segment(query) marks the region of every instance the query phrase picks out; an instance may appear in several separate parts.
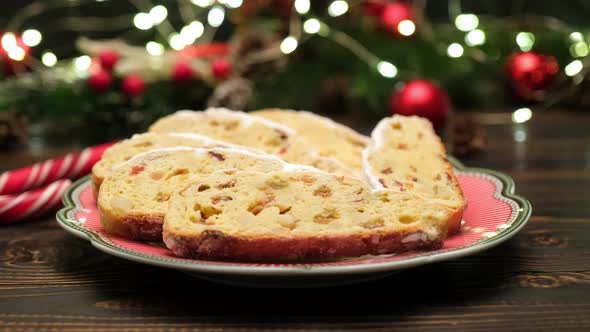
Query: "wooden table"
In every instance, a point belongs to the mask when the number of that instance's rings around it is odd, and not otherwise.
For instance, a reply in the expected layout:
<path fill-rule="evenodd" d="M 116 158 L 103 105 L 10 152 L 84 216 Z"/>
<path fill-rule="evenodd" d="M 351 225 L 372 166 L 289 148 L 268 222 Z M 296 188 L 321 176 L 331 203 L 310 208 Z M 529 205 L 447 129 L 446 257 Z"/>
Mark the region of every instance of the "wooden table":
<path fill-rule="evenodd" d="M 462 159 L 466 165 L 491 168 L 506 172 L 516 180 L 517 191 L 533 203 L 533 216 L 523 231 L 508 242 L 484 253 L 462 259 L 417 268 L 374 282 L 343 287 L 319 289 L 257 289 L 239 288 L 193 279 L 178 272 L 134 263 L 103 254 L 86 242 L 68 234 L 59 227 L 52 216 L 34 222 L 0 228 L 0 330 L 62 331 L 183 330 L 221 331 L 232 330 L 249 331 L 264 328 L 274 330 L 305 330 L 338 329 L 344 330 L 473 331 L 525 330 L 548 331 L 590 331 L 590 114 L 556 112 L 536 115 L 524 125 L 512 125 L 509 114 L 477 114 L 473 117 L 484 125 L 488 140 L 488 148 L 479 155 Z M 0 152 L 0 168 L 7 169 L 61 154 L 77 148 L 72 144 L 56 146 L 39 146 L 8 152 Z"/>

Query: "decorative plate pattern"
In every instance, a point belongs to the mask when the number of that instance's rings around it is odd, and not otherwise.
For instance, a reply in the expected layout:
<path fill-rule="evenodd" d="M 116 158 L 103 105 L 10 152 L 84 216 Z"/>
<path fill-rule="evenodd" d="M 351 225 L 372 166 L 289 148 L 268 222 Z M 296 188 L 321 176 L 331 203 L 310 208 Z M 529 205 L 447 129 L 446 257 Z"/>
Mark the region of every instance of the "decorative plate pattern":
<path fill-rule="evenodd" d="M 507 176 L 501 173 L 485 169 L 466 168 L 452 158 L 460 184 L 468 202 L 468 206 L 464 213 L 462 231 L 446 240 L 443 248 L 434 251 L 409 253 L 398 255 L 367 256 L 326 263 L 263 264 L 196 260 L 179 258 L 175 256 L 162 245 L 128 240 L 104 233 L 100 224 L 98 211 L 89 176 L 76 181 L 64 196 L 64 208 L 57 213 L 57 220 L 64 229 L 82 238 L 89 239 L 94 246 L 107 253 L 130 260 L 148 264 L 207 274 L 226 274 L 260 276 L 283 276 L 342 274 L 362 274 L 384 272 L 470 255 L 494 246 L 506 240 L 518 232 L 525 224 L 531 213 L 530 203 L 525 199 L 514 194 L 514 182 Z"/>

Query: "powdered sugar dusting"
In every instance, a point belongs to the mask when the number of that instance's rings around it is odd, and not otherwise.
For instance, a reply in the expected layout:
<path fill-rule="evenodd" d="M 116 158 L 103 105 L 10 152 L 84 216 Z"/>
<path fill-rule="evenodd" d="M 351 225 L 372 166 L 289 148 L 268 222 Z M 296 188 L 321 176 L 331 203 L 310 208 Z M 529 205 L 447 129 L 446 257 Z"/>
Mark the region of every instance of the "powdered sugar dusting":
<path fill-rule="evenodd" d="M 369 161 L 369 154 L 372 147 L 370 146 L 363 150 L 362 155 L 362 171 L 361 178 L 372 187 L 374 192 L 382 190 L 386 190 L 382 183 L 380 182 L 378 177 L 374 176 L 373 169 Z"/>
<path fill-rule="evenodd" d="M 245 125 L 249 126 L 255 123 L 260 123 L 272 128 L 280 130 L 284 132 L 290 136 L 296 136 L 296 131 L 291 128 L 275 122 L 265 119 L 250 115 L 244 112 L 240 111 L 234 111 L 223 108 L 209 108 L 204 113 L 215 116 L 224 116 L 228 117 L 237 118 L 241 120 Z"/>
<path fill-rule="evenodd" d="M 159 154 L 159 153 L 175 151 L 193 151 L 201 153 L 206 153 L 207 149 L 198 148 L 187 146 L 177 146 L 173 147 L 167 147 L 154 149 L 140 153 L 134 156 L 130 159 L 120 164 L 113 166 L 112 171 L 125 166 L 136 163 L 137 161 L 146 157 L 146 156 Z"/>
<path fill-rule="evenodd" d="M 366 144 L 370 144 L 370 138 L 360 134 L 352 129 L 348 127 L 336 122 L 331 119 L 316 114 L 312 112 L 306 111 L 293 111 L 303 115 L 321 122 L 328 126 L 337 130 L 346 132 L 346 133 L 355 137 L 362 141 Z"/>

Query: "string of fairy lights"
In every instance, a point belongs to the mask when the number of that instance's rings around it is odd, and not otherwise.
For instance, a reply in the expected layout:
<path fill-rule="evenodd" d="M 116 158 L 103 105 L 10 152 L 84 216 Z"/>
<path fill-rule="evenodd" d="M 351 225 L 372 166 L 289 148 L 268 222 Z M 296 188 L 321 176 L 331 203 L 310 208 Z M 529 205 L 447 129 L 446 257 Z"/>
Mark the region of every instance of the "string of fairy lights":
<path fill-rule="evenodd" d="M 309 0 L 294 0 L 293 6 L 297 15 L 293 16 L 300 22 L 294 26 L 301 27 L 302 31 L 291 31 L 277 46 L 284 55 L 292 54 L 302 42 L 316 35 L 333 41 L 348 49 L 384 77 L 391 79 L 398 76 L 399 71 L 396 65 L 375 55 L 356 40 L 340 31 L 334 29 L 311 13 L 311 4 Z M 152 40 L 145 44 L 146 52 L 155 57 L 162 55 L 167 48 L 179 51 L 194 43 L 207 34 L 208 29 L 216 29 L 223 24 L 227 16 L 226 11 L 237 9 L 242 6 L 244 0 L 189 0 L 195 7 L 207 11 L 204 22 L 197 19 L 187 23 L 178 31 L 173 31 L 165 37 L 168 45 Z M 486 34 L 477 15 L 472 13 L 458 13 L 451 18 L 456 29 L 465 33 L 463 42 L 456 41 L 446 45 L 446 55 L 451 58 L 460 58 L 466 55 L 466 48 L 475 48 L 486 44 Z M 37 47 L 43 40 L 42 33 L 35 29 L 25 29 L 18 39 L 14 32 L 3 33 L 0 43 L 2 49 L 13 61 L 23 61 L 27 55 L 27 48 Z M 576 78 L 583 71 L 584 63 L 580 60 L 590 54 L 590 49 L 583 34 L 576 30 L 569 34 L 570 50 L 573 60 L 563 68 L 565 75 Z M 163 5 L 156 5 L 147 10 L 136 13 L 131 22 L 136 29 L 147 31 L 157 28 L 168 20 L 168 8 Z M 533 49 L 536 39 L 535 35 L 528 31 L 520 31 L 516 33 L 514 41 L 521 51 L 526 52 Z M 333 18 L 345 15 L 349 12 L 350 7 L 359 3 L 336 0 L 327 5 L 327 14 Z M 410 19 L 399 21 L 396 29 L 402 37 L 412 36 L 416 31 L 416 23 Z M 71 60 L 75 70 L 80 73 L 87 71 L 93 62 L 89 55 L 82 55 Z M 59 59 L 50 49 L 41 53 L 41 63 L 48 68 L 58 65 Z M 532 116 L 532 111 L 526 108 L 516 110 L 513 114 L 513 121 L 518 124 L 528 121 Z M 102 3 L 108 0 L 94 0 Z M 163 29 L 158 31 L 161 35 Z"/>

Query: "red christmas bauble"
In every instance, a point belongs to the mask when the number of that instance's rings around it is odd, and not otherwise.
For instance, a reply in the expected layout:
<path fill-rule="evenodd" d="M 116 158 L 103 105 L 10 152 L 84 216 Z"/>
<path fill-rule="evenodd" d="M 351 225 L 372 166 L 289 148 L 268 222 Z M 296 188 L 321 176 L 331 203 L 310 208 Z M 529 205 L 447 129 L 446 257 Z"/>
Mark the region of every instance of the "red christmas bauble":
<path fill-rule="evenodd" d="M 400 33 L 399 24 L 403 21 L 407 20 L 411 21 L 416 25 L 415 11 L 414 7 L 410 3 L 400 2 L 385 4 L 381 12 L 380 21 L 382 28 L 393 35 L 397 37 L 407 37 L 407 35 Z"/>
<path fill-rule="evenodd" d="M 172 70 L 172 77 L 175 82 L 180 83 L 185 83 L 193 80 L 195 76 L 192 68 L 189 63 L 182 61 L 178 61 L 174 66 Z"/>
<path fill-rule="evenodd" d="M 119 59 L 119 54 L 115 51 L 111 49 L 107 49 L 102 51 L 98 54 L 98 56 L 99 60 L 102 67 L 107 70 L 111 72 Z"/>
<path fill-rule="evenodd" d="M 529 98 L 536 91 L 545 89 L 551 85 L 559 71 L 559 65 L 555 57 L 539 54 L 533 52 L 513 53 L 509 58 L 506 64 L 506 72 L 517 95 L 525 98 Z"/>
<path fill-rule="evenodd" d="M 91 88 L 93 90 L 97 92 L 102 92 L 106 91 L 111 87 L 113 80 L 112 75 L 104 69 L 99 69 L 93 72 L 92 72 L 88 79 L 88 84 Z"/>
<path fill-rule="evenodd" d="M 122 82 L 122 89 L 125 94 L 130 97 L 137 97 L 141 95 L 145 90 L 145 83 L 143 79 L 138 75 L 130 74 L 125 77 Z"/>
<path fill-rule="evenodd" d="M 228 78 L 231 72 L 231 63 L 224 59 L 214 59 L 211 65 L 212 75 L 218 80 L 224 80 Z"/>
<path fill-rule="evenodd" d="M 414 80 L 408 82 L 398 91 L 391 96 L 390 103 L 390 112 L 408 116 L 415 115 L 429 119 L 433 125 L 435 129 L 443 129 L 451 110 L 449 99 L 447 93 L 437 85 L 430 81 L 426 80 Z"/>

